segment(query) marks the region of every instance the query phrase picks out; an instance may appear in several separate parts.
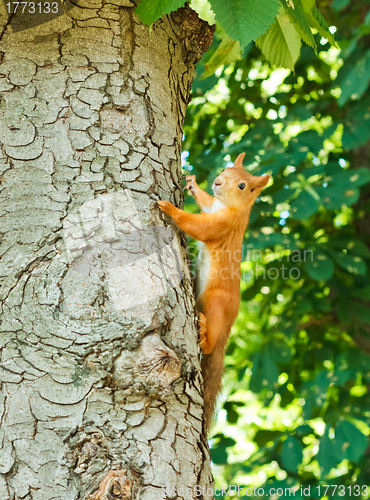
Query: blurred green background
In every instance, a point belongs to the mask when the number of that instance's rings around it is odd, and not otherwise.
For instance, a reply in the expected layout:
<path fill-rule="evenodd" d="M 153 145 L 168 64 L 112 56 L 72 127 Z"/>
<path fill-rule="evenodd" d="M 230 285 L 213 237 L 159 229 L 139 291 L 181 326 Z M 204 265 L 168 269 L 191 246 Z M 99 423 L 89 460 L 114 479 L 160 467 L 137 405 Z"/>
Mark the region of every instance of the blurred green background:
<path fill-rule="evenodd" d="M 304 46 L 294 71 L 270 68 L 255 45 L 246 46 L 241 60 L 218 69 L 215 75 L 200 79 L 220 41 L 216 35 L 211 49 L 199 65 L 186 120 L 182 159 L 185 173 L 196 174 L 198 183 L 208 190 L 217 174 L 242 151 L 246 153 L 244 164 L 254 174 L 271 173 L 274 180 L 264 191 L 253 209 L 243 248 L 241 307 L 227 350 L 224 389 L 219 399 L 216 421 L 210 441 L 216 486 L 231 484 L 243 487 L 263 486 L 266 498 L 277 498 L 267 493 L 272 488 L 298 488 L 294 498 L 370 498 L 364 485 L 370 485 L 370 270 L 370 2 L 363 0 L 334 0 L 317 2 L 338 44 L 338 49 L 316 33 L 318 57 L 309 46 Z M 185 210 L 197 211 L 193 198 L 187 197 Z M 251 498 L 250 491 L 240 492 L 238 498 Z M 331 485 L 326 495 L 324 485 Z M 287 493 L 278 498 L 291 498 Z"/>

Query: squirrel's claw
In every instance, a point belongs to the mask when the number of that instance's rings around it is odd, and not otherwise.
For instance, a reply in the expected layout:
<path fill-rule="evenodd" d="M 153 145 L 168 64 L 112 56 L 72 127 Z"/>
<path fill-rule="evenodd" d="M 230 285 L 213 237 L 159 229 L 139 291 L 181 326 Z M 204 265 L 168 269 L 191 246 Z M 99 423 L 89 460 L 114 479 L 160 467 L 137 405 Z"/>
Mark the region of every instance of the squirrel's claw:
<path fill-rule="evenodd" d="M 197 185 L 196 180 L 196 176 L 194 175 L 190 175 L 186 176 L 186 181 L 187 183 L 184 189 L 185 190 L 187 190 L 192 191 Z"/>
<path fill-rule="evenodd" d="M 161 200 L 156 202 L 162 211 L 168 214 L 171 214 L 172 210 L 175 208 L 172 203 L 166 200 Z"/>

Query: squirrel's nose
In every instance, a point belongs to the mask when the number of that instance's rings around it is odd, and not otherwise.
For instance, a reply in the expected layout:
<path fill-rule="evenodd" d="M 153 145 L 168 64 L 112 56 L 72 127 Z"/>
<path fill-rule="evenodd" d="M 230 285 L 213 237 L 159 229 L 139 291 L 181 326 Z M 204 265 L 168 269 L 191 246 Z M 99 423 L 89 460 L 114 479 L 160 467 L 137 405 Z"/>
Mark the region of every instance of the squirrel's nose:
<path fill-rule="evenodd" d="M 220 186 L 222 183 L 217 177 L 214 181 L 214 185 L 216 186 Z"/>

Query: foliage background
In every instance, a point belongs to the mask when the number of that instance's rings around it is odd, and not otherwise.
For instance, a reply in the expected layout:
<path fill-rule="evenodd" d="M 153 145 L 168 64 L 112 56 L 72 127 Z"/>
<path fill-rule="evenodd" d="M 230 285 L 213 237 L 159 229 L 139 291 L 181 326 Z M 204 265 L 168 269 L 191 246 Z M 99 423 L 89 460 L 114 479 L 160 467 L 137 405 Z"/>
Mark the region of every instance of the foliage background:
<path fill-rule="evenodd" d="M 319 34 L 314 34 L 318 58 L 311 47 L 304 45 L 294 71 L 271 68 L 254 44 L 247 45 L 240 60 L 220 68 L 210 78 L 200 79 L 222 39 L 216 36 L 213 46 L 199 65 L 186 120 L 183 159 L 184 173 L 194 173 L 202 187 L 209 189 L 215 176 L 241 152 L 246 152 L 245 163 L 253 174 L 272 173 L 273 181 L 255 205 L 245 237 L 241 309 L 227 350 L 224 386 L 211 444 L 217 484 L 234 484 L 246 487 L 261 486 L 265 488 L 311 487 L 309 496 L 296 493 L 295 498 L 326 498 L 320 485 L 365 485 L 370 483 L 370 449 L 369 444 L 370 388 L 370 141 L 370 4 L 364 0 L 331 0 L 318 3 L 338 43 L 334 48 Z M 329 498 L 345 498 L 353 495 L 332 487 Z M 186 201 L 186 210 L 197 210 L 189 196 Z M 361 498 L 369 498 L 364 487 Z"/>

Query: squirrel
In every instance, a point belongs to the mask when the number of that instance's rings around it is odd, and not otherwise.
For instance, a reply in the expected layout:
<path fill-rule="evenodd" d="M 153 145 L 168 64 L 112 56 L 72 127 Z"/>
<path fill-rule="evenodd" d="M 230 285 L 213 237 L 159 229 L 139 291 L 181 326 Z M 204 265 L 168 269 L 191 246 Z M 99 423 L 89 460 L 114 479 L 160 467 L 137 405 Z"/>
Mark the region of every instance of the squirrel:
<path fill-rule="evenodd" d="M 195 287 L 197 308 L 199 312 L 199 333 L 202 352 L 202 371 L 204 387 L 204 422 L 207 433 L 212 422 L 217 395 L 220 391 L 224 367 L 224 356 L 226 344 L 233 324 L 238 313 L 240 302 L 240 269 L 242 244 L 245 230 L 248 224 L 251 208 L 260 192 L 269 183 L 270 175 L 255 176 L 245 171 L 242 164 L 245 153 L 241 153 L 237 158 L 233 166 L 225 169 L 213 182 L 214 198 L 199 187 L 193 174 L 185 177 L 187 182 L 185 189 L 190 191 L 201 209 L 201 214 L 192 214 L 177 208 L 169 201 L 157 201 L 159 207 L 173 219 L 180 229 L 201 242 L 197 263 L 196 283 Z"/>

